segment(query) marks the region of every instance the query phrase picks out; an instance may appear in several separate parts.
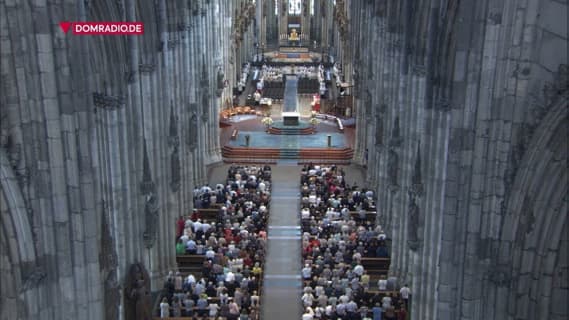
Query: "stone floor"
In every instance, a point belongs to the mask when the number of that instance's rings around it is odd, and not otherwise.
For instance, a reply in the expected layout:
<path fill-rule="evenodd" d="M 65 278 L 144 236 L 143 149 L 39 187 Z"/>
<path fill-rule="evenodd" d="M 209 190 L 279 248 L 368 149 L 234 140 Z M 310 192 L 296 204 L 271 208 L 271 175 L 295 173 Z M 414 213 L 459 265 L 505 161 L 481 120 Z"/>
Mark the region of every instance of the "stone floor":
<path fill-rule="evenodd" d="M 229 145 L 237 147 L 242 147 L 246 146 L 245 136 L 250 135 L 250 147 L 263 148 L 282 148 L 286 149 L 315 148 L 327 148 L 327 136 L 330 135 L 332 140 L 331 148 L 340 148 L 346 146 L 345 137 L 342 133 L 322 133 L 318 132 L 311 135 L 276 135 L 263 132 L 253 131 L 240 131 L 240 133 L 235 140 L 230 140 Z"/>
<path fill-rule="evenodd" d="M 262 319 L 287 320 L 300 319 L 302 310 L 300 301 L 301 291 L 300 267 L 301 261 L 301 250 L 299 210 L 299 182 L 300 166 L 285 166 L 281 165 L 272 167 L 272 189 L 268 236 L 268 246 L 265 267 L 265 271 L 263 287 Z"/>
<path fill-rule="evenodd" d="M 256 131 L 260 133 L 264 133 L 266 129 L 264 125 L 261 122 L 262 117 L 246 116 L 236 116 L 238 117 L 242 117 L 247 120 L 240 121 L 237 117 L 232 121 L 232 125 L 230 126 L 220 128 L 220 143 L 222 146 L 229 145 L 235 145 L 231 143 L 231 135 L 234 129 L 238 129 L 240 133 L 238 136 L 243 132 L 252 131 Z M 353 147 L 355 143 L 355 128 L 345 127 L 343 134 L 339 132 L 336 124 L 329 120 L 327 121 L 321 121 L 316 127 L 316 131 L 319 133 L 336 133 L 343 136 L 343 146 L 349 147 Z M 307 119 L 300 119 L 305 121 Z"/>

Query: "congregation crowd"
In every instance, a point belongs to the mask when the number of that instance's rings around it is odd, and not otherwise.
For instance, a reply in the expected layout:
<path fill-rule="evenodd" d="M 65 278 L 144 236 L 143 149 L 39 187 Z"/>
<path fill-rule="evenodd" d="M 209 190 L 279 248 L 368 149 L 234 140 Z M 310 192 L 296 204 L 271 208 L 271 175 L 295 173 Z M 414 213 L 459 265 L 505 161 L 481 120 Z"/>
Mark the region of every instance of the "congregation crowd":
<path fill-rule="evenodd" d="M 382 276 L 377 282 L 377 286 L 362 264 L 362 259 L 366 257 L 389 257 L 386 235 L 380 226 L 375 224 L 376 218 L 368 219 L 368 212 L 376 211 L 373 191 L 347 185 L 345 177 L 345 172 L 336 166 L 320 166 L 309 164 L 304 166 L 301 176 L 301 207 L 303 266 L 301 271 L 304 287 L 301 299 L 305 310 L 301 320 L 323 319 L 327 320 L 406 319 L 410 289 L 405 285 L 398 290 L 396 278 Z"/>
<path fill-rule="evenodd" d="M 176 255 L 203 255 L 203 264 L 201 274 L 183 274 L 179 271 L 170 273 L 165 282 L 159 309 L 161 318 L 176 317 L 189 317 L 205 319 L 259 320 L 260 294 L 267 236 L 266 232 L 270 198 L 271 170 L 270 166 L 241 166 L 231 165 L 228 170 L 226 184 L 218 184 L 212 189 L 208 184 L 194 191 L 194 211 L 190 216 L 180 217 L 177 223 Z M 200 211 L 213 208 L 218 209 L 214 219 L 208 220 Z"/>

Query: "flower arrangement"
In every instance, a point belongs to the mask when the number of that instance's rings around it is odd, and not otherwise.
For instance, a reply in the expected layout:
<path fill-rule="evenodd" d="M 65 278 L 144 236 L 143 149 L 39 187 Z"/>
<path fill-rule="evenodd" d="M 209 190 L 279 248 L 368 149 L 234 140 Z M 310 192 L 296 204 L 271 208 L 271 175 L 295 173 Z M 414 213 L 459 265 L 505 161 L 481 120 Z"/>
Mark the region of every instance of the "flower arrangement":
<path fill-rule="evenodd" d="M 317 112 L 313 110 L 312 112 L 311 110 L 311 118 L 316 118 Z"/>
<path fill-rule="evenodd" d="M 268 127 L 273 124 L 273 122 L 272 118 L 267 116 L 262 119 L 262 123 L 266 126 Z"/>
<path fill-rule="evenodd" d="M 317 118 L 313 117 L 309 120 L 309 121 L 311 125 L 316 126 L 319 122 L 319 120 Z"/>

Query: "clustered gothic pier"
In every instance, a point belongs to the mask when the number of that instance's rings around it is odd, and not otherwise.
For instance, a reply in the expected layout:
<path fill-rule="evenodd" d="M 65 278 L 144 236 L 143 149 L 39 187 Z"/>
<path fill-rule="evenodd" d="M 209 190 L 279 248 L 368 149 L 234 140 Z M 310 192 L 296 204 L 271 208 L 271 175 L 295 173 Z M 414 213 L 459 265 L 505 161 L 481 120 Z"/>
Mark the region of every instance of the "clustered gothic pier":
<path fill-rule="evenodd" d="M 474 1 L 434 0 L 250 0 L 142 1 L 128 0 L 72 1 L 1 1 L 0 6 L 0 261 L 0 319 L 128 319 L 131 301 L 148 301 L 150 293 L 158 294 L 169 271 L 177 269 L 174 245 L 176 218 L 194 212 L 194 190 L 212 180 L 223 162 L 268 162 L 277 172 L 312 161 L 364 170 L 359 185 L 375 192 L 376 224 L 381 225 L 390 241 L 389 275 L 409 284 L 414 294 L 409 317 L 422 320 L 487 319 L 566 319 L 568 315 L 568 193 L 567 148 L 569 68 L 567 58 L 567 0 Z M 290 135 L 276 125 L 269 134 L 260 119 L 281 116 L 284 87 L 272 82 L 257 92 L 255 72 L 265 65 L 267 70 L 293 65 L 315 70 L 318 79 L 298 79 L 298 110 L 301 118 L 313 119 L 308 130 L 301 125 Z M 144 24 L 143 36 L 77 36 L 60 30 L 61 21 L 136 21 Z M 264 151 L 252 151 L 257 135 L 276 136 L 279 130 L 283 137 Z M 301 151 L 298 143 L 316 132 L 332 139 Z"/>

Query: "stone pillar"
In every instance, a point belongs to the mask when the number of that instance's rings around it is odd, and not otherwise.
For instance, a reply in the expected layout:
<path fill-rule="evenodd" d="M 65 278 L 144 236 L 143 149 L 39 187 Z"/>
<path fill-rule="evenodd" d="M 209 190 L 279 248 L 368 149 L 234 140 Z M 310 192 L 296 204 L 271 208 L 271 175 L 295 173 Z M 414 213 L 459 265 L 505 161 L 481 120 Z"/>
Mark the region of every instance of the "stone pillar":
<path fill-rule="evenodd" d="M 279 42 L 278 40 L 279 45 L 287 45 L 288 43 L 288 11 L 287 0 L 278 0 L 279 4 L 279 29 L 278 36 Z"/>
<path fill-rule="evenodd" d="M 309 8 L 310 4 L 310 0 L 302 0 L 301 7 L 301 30 L 300 30 L 302 37 L 302 42 L 301 40 L 302 45 L 307 45 L 311 48 L 310 25 L 310 12 Z"/>

